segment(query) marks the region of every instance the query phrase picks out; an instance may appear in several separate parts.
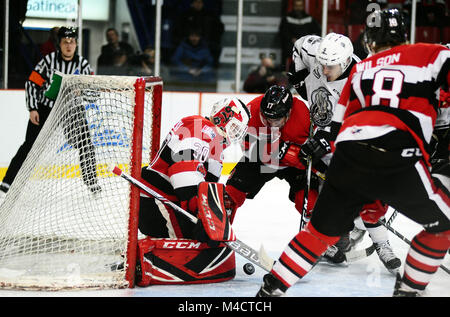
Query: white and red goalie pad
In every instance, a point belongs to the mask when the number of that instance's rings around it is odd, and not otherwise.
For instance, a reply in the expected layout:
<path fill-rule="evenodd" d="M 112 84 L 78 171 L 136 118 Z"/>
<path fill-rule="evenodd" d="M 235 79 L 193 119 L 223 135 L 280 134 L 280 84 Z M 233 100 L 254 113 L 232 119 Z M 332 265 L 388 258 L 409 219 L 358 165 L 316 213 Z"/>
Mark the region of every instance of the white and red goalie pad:
<path fill-rule="evenodd" d="M 138 258 L 139 268 L 136 275 L 136 285 L 143 287 L 158 284 L 193 284 L 214 283 L 226 281 L 234 278 L 236 271 L 235 252 L 221 243 L 218 247 L 210 247 L 207 243 L 203 243 L 195 240 L 183 239 L 171 239 L 167 238 L 161 239 L 148 237 L 138 241 Z"/>
<path fill-rule="evenodd" d="M 198 219 L 202 221 L 205 230 L 209 238 L 214 241 L 232 241 L 237 240 L 230 224 L 230 218 L 226 211 L 224 204 L 224 199 L 225 185 L 220 183 L 208 182 L 201 182 L 198 187 Z"/>

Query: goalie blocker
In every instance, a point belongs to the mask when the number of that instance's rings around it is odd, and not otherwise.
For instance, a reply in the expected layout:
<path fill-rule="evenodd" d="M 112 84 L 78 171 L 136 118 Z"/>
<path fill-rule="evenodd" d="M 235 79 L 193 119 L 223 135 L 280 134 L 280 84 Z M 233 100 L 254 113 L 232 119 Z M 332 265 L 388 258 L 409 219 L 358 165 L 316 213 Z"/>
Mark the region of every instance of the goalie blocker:
<path fill-rule="evenodd" d="M 188 284 L 221 282 L 234 278 L 235 274 L 235 253 L 222 242 L 227 241 L 234 241 L 235 237 L 230 224 L 229 216 L 225 210 L 223 198 L 225 192 L 223 183 L 203 182 L 198 185 L 198 210 L 197 217 L 199 221 L 193 230 L 193 236 L 197 239 L 164 237 L 147 237 L 138 241 L 138 255 L 136 277 L 136 284 L 142 287 L 154 284 Z M 174 214 L 170 206 L 158 204 L 158 209 L 165 208 L 168 214 Z"/>

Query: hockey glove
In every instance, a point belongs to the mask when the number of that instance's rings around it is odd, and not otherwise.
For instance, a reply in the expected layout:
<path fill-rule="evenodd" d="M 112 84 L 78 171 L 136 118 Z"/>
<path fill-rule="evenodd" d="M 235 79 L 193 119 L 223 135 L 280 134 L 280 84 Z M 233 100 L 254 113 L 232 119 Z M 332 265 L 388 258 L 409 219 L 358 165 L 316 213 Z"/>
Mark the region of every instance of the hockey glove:
<path fill-rule="evenodd" d="M 237 210 L 244 202 L 246 198 L 246 193 L 243 192 L 231 185 L 226 185 L 225 189 L 224 198 L 224 205 L 230 219 L 230 223 L 233 223 L 234 218 Z"/>
<path fill-rule="evenodd" d="M 198 200 L 197 196 L 195 196 L 189 199 L 190 200 L 181 201 L 180 206 L 183 209 L 196 216 L 198 211 Z"/>
<path fill-rule="evenodd" d="M 439 102 L 441 103 L 441 107 L 449 107 L 450 105 L 450 91 L 447 91 L 443 89 L 440 89 L 440 91 Z"/>
<path fill-rule="evenodd" d="M 287 75 L 289 84 L 290 84 L 295 88 L 298 93 L 303 99 L 307 100 L 306 86 L 305 85 L 304 81 L 307 76 L 308 76 L 309 72 L 308 70 L 304 69 L 302 70 L 294 73 L 288 72 Z"/>
<path fill-rule="evenodd" d="M 385 215 L 388 209 L 388 205 L 387 204 L 383 204 L 380 200 L 376 200 L 375 202 L 368 204 L 364 205 L 361 212 L 360 213 L 361 219 L 365 222 L 373 224 L 377 223 L 379 219 Z"/>
<path fill-rule="evenodd" d="M 301 147 L 299 155 L 302 159 L 306 159 L 310 156 L 312 159 L 313 164 L 317 162 L 325 155 L 331 152 L 331 147 L 326 137 L 327 133 L 323 131 L 318 131 L 315 135 L 307 140 Z"/>
<path fill-rule="evenodd" d="M 281 165 L 293 167 L 303 170 L 305 169 L 305 165 L 302 162 L 300 158 L 300 151 L 301 147 L 299 145 L 292 143 L 283 143 L 280 147 L 278 158 Z"/>

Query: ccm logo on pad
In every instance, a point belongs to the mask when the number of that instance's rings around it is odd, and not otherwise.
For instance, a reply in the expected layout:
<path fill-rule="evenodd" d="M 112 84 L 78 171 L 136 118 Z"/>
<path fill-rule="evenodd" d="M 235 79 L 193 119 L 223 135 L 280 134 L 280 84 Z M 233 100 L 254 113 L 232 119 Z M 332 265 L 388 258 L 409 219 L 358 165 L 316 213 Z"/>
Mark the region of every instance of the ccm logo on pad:
<path fill-rule="evenodd" d="M 201 246 L 201 242 L 197 242 L 187 241 L 185 242 L 179 241 L 175 242 L 166 242 L 163 244 L 163 248 L 176 249 L 196 249 L 200 247 Z"/>

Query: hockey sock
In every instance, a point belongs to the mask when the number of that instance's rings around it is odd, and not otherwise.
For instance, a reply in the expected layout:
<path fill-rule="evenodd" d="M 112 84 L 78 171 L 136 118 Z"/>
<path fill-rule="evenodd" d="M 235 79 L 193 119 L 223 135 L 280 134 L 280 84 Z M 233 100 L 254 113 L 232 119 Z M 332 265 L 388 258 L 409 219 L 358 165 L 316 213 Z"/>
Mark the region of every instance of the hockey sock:
<path fill-rule="evenodd" d="M 416 235 L 412 241 L 406 260 L 403 280 L 403 284 L 415 290 L 424 290 L 442 262 L 450 246 L 450 230 L 440 233 L 430 233 L 423 231 Z"/>
<path fill-rule="evenodd" d="M 294 284 L 309 272 L 322 254 L 326 251 L 329 245 L 333 245 L 338 241 L 340 237 L 331 237 L 320 233 L 309 223 L 308 223 L 304 230 L 300 231 L 290 242 L 283 252 L 278 261 L 274 265 L 271 273 L 275 276 L 282 282 L 286 289 Z"/>
<path fill-rule="evenodd" d="M 365 226 L 363 221 L 362 221 L 361 217 L 358 217 L 354 220 L 354 224 L 356 228 L 362 230 L 366 230 L 366 226 Z"/>
<path fill-rule="evenodd" d="M 364 222 L 364 224 L 368 232 L 373 243 L 381 243 L 389 240 L 387 228 L 380 224 L 372 224 Z M 382 219 L 385 217 L 381 218 Z"/>

